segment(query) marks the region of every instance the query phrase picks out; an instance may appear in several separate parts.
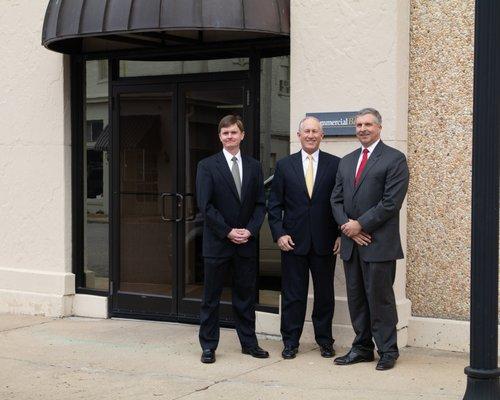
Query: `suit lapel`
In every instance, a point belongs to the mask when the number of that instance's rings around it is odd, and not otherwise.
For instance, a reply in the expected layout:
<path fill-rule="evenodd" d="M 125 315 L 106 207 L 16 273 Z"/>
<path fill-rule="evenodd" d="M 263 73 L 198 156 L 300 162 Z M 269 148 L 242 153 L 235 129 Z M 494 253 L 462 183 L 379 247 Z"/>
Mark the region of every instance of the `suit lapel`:
<path fill-rule="evenodd" d="M 237 199 L 240 200 L 237 191 L 234 179 L 228 165 L 225 157 L 223 153 L 221 151 L 215 161 L 220 165 L 218 165 L 218 169 L 226 181 L 232 192 Z"/>
<path fill-rule="evenodd" d="M 244 156 L 242 156 L 242 166 L 243 176 L 241 194 L 241 202 L 245 198 L 245 194 L 247 193 L 249 183 L 251 180 L 251 173 L 250 164 L 248 158 Z"/>
<path fill-rule="evenodd" d="M 301 151 L 299 151 L 292 156 L 292 166 L 303 189 L 306 195 L 309 197 L 305 180 L 303 165 L 302 160 Z"/>
<path fill-rule="evenodd" d="M 369 157 L 365 167 L 361 175 L 360 179 L 359 184 L 355 187 L 353 196 L 354 195 L 355 195 L 360 186 L 362 185 L 364 180 L 369 173 L 371 168 L 376 164 L 380 157 L 382 153 L 384 144 L 380 141 L 373 152 L 373 154 Z"/>
<path fill-rule="evenodd" d="M 324 176 L 328 166 L 327 165 L 327 160 L 322 151 L 320 151 L 318 157 L 318 165 L 315 179 L 313 188 L 313 192 L 312 197 L 314 197 L 320 186 L 321 181 Z"/>
<path fill-rule="evenodd" d="M 361 151 L 361 149 L 358 149 L 354 154 L 353 152 L 352 158 L 349 163 L 348 168 L 349 168 L 348 173 L 348 178 L 347 182 L 353 187 L 354 187 L 355 176 L 357 167 L 357 162 L 358 162 Z"/>

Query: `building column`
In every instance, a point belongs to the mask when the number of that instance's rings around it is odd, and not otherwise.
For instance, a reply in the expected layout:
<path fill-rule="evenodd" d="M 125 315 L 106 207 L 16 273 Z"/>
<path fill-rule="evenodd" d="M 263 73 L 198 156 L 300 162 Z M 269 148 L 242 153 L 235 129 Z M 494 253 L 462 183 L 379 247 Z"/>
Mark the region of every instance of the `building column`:
<path fill-rule="evenodd" d="M 2 122 L 0 149 L 2 155 L 0 163 L 0 191 L 2 195 L 0 206 L 0 225 L 2 229 L 0 240 L 0 312 L 61 316 L 70 314 L 75 285 L 71 267 L 71 148 L 70 137 L 68 68 L 62 55 L 48 51 L 40 45 L 41 34 L 46 2 L 13 2 L 4 6 L 0 18 L 0 25 L 4 27 L 4 33 L 0 39 L 3 52 L 1 64 L 3 81 L 0 105 L 0 118 Z M 19 27 L 25 27 L 23 34 L 19 36 Z"/>

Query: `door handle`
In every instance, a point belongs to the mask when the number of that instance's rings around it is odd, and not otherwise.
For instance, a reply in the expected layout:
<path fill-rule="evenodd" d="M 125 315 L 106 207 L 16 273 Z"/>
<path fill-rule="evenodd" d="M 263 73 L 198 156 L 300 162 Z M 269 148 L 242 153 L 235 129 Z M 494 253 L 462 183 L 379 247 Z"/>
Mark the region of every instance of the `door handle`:
<path fill-rule="evenodd" d="M 177 194 L 175 193 L 162 193 L 161 196 L 161 218 L 163 221 L 170 222 L 178 222 L 176 218 L 171 218 L 167 217 L 165 211 L 166 203 L 166 199 L 169 197 L 173 197 Z"/>
<path fill-rule="evenodd" d="M 184 198 L 181 194 L 177 193 L 161 193 L 161 220 L 168 222 L 179 222 L 183 220 L 184 215 Z M 177 201 L 176 202 L 176 218 L 171 218 L 167 217 L 165 211 L 166 203 L 166 199 L 170 197 L 175 197 Z"/>

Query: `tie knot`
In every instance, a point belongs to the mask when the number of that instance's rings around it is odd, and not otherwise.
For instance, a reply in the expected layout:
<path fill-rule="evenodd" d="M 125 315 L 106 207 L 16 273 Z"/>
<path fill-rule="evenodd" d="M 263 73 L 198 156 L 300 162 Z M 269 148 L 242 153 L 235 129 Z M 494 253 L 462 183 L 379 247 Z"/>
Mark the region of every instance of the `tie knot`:
<path fill-rule="evenodd" d="M 367 155 L 369 152 L 369 151 L 366 147 L 363 151 L 363 154 Z"/>
<path fill-rule="evenodd" d="M 237 162 L 238 161 L 237 157 L 233 156 L 231 160 L 234 162 Z"/>
<path fill-rule="evenodd" d="M 307 158 L 312 161 L 313 159 L 313 157 L 310 153 L 309 155 L 308 153 Z"/>

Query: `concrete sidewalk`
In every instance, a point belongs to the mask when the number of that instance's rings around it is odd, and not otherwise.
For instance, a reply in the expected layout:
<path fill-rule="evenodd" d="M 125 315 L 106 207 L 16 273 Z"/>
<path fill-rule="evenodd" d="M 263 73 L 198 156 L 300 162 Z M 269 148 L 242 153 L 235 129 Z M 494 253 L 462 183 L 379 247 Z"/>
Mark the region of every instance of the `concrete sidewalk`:
<path fill-rule="evenodd" d="M 467 354 L 411 348 L 403 349 L 395 369 L 382 372 L 375 370 L 375 363 L 366 363 L 343 367 L 333 365 L 331 359 L 322 359 L 315 343 L 302 343 L 297 359 L 284 361 L 280 355 L 282 346 L 279 340 L 260 339 L 260 345 L 271 353 L 270 359 L 260 360 L 241 354 L 235 331 L 223 329 L 216 363 L 211 365 L 199 363 L 200 350 L 197 338 L 197 326 L 144 321 L 118 320 L 100 320 L 77 318 L 55 319 L 25 316 L 0 315 L 0 400 L 66 399 L 232 399 L 288 399 L 398 400 L 415 399 L 462 399 L 467 381 L 462 369 L 469 363 Z M 337 353 L 342 354 L 346 349 L 337 349 Z"/>

